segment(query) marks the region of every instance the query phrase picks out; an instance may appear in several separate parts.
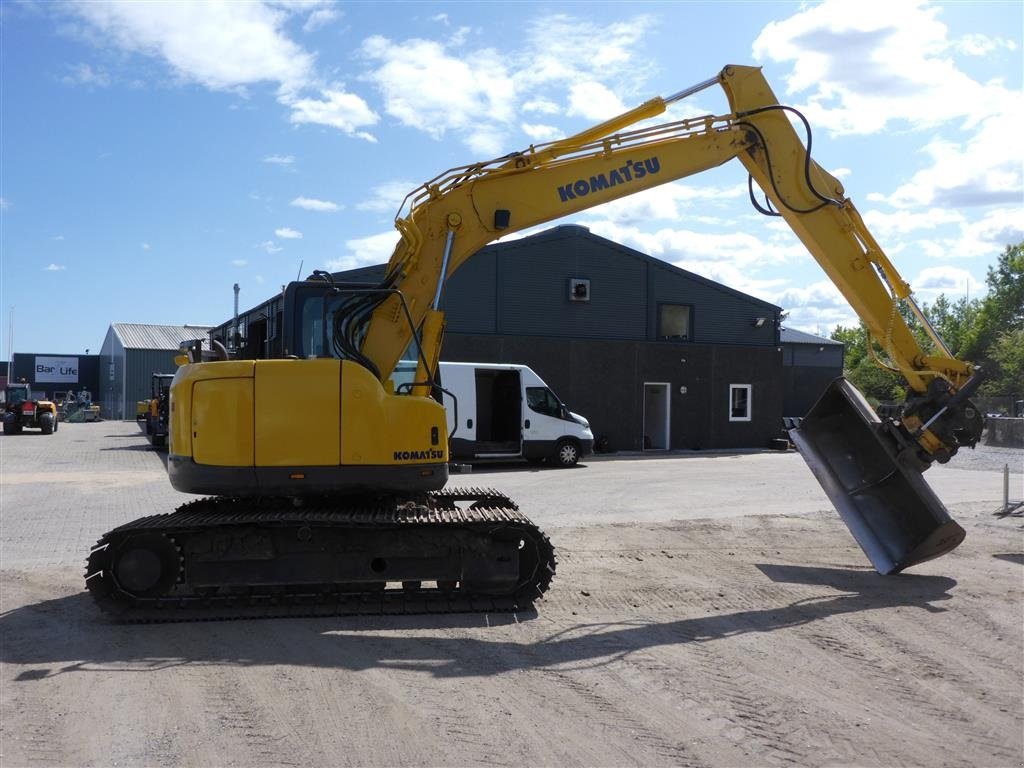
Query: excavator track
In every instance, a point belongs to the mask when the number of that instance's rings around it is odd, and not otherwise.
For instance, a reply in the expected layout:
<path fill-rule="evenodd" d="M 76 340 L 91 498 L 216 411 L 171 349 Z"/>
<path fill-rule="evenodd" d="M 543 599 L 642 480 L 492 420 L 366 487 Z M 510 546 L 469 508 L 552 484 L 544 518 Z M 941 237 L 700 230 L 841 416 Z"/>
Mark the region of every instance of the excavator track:
<path fill-rule="evenodd" d="M 550 540 L 505 496 L 493 490 L 459 489 L 422 494 L 412 499 L 358 500 L 349 497 L 306 500 L 297 505 L 292 499 L 206 498 L 191 502 L 172 513 L 143 517 L 106 533 L 92 550 L 86 564 L 86 585 L 100 608 L 120 622 L 164 622 L 302 616 L 520 611 L 529 608 L 548 588 L 557 563 Z"/>

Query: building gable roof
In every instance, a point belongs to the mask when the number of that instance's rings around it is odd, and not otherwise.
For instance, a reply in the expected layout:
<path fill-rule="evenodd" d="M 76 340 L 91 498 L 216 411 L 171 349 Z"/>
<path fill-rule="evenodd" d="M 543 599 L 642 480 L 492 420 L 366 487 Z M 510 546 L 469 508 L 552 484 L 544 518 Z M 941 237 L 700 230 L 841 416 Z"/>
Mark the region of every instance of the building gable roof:
<path fill-rule="evenodd" d="M 842 342 L 789 328 L 782 327 L 780 330 L 780 342 L 784 344 L 806 344 L 818 346 L 843 346 Z"/>
<path fill-rule="evenodd" d="M 183 342 L 200 339 L 207 345 L 210 326 L 186 325 L 180 326 L 126 323 L 112 323 L 111 328 L 125 349 L 167 350 L 174 351 L 179 350 Z"/>
<path fill-rule="evenodd" d="M 753 304 L 760 305 L 768 309 L 780 312 L 780 307 L 689 271 L 682 269 L 662 260 L 593 233 L 585 226 L 565 223 L 532 235 L 503 242 L 493 243 L 484 247 L 479 253 L 493 252 L 497 254 L 521 248 L 529 248 L 540 242 L 566 238 L 588 239 L 603 247 L 614 250 L 623 255 L 646 262 L 657 268 L 672 272 L 698 283 L 735 296 Z M 334 277 L 339 280 L 355 282 L 379 280 L 383 278 L 385 265 L 375 265 L 334 273 Z"/>

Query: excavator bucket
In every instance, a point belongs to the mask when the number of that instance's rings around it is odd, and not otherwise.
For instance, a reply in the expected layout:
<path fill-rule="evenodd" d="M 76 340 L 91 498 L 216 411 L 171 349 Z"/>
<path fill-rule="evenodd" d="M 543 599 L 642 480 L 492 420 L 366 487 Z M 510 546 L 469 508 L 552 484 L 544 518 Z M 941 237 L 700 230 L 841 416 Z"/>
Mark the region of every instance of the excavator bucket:
<path fill-rule="evenodd" d="M 828 388 L 797 428 L 790 431 L 791 438 L 875 569 L 884 576 L 951 551 L 964 539 L 965 532 L 949 515 L 945 507 L 922 477 L 920 470 L 898 460 L 896 441 L 857 389 L 844 378 L 837 378 Z"/>

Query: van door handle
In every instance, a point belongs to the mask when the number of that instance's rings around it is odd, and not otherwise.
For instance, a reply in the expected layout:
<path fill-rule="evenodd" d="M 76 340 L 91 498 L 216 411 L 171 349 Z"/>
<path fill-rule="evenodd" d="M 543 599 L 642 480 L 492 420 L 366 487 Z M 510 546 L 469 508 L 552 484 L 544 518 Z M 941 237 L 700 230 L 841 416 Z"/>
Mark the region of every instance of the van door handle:
<path fill-rule="evenodd" d="M 530 420 L 528 419 L 526 419 L 524 425 L 526 429 L 529 429 L 530 427 Z"/>
<path fill-rule="evenodd" d="M 473 426 L 473 419 L 467 419 L 467 428 L 472 428 Z"/>

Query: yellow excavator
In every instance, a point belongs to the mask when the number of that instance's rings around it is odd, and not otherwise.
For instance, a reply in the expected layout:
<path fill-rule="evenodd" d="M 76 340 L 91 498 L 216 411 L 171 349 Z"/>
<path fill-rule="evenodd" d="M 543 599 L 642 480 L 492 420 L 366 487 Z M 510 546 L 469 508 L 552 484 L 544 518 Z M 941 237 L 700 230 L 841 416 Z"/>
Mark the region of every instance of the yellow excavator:
<path fill-rule="evenodd" d="M 262 616 L 520 609 L 547 590 L 555 569 L 555 553 L 546 536 L 505 495 L 493 490 L 445 490 L 449 452 L 437 371 L 444 325 L 439 305 L 446 279 L 483 246 L 500 237 L 738 159 L 749 173 L 751 200 L 762 213 L 784 218 L 867 326 L 881 359 L 906 377 L 908 395 L 898 418 L 879 419 L 856 389 L 842 378 L 833 383 L 791 436 L 876 570 L 888 575 L 957 547 L 965 535 L 920 475 L 934 461 L 944 462 L 980 438 L 981 416 L 968 398 L 980 381 L 980 371 L 950 354 L 913 301 L 911 291 L 869 232 L 838 181 L 811 159 L 811 129 L 799 111 L 780 104 L 758 68 L 728 65 L 717 76 L 666 98 L 657 98 L 575 136 L 441 174 L 409 194 L 395 219 L 400 238 L 379 285 L 336 284 L 326 272 L 287 286 L 283 304 L 283 353 L 278 359 L 232 360 L 220 344 L 210 353 L 193 344 L 171 385 L 168 472 L 175 489 L 206 496 L 169 513 L 139 519 L 104 534 L 88 557 L 86 583 L 101 608 L 125 620 L 148 621 Z M 732 112 L 662 123 L 651 122 L 671 104 L 717 84 L 726 92 Z M 935 351 L 924 351 L 900 311 L 908 307 L 931 336 Z M 412 359 L 418 361 L 412 381 L 394 374 Z"/>

